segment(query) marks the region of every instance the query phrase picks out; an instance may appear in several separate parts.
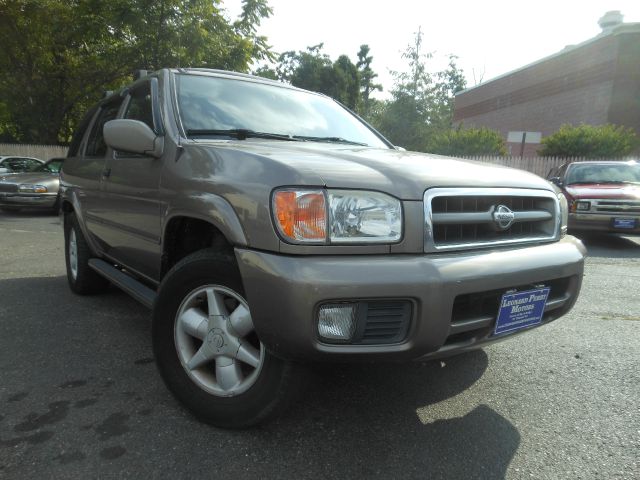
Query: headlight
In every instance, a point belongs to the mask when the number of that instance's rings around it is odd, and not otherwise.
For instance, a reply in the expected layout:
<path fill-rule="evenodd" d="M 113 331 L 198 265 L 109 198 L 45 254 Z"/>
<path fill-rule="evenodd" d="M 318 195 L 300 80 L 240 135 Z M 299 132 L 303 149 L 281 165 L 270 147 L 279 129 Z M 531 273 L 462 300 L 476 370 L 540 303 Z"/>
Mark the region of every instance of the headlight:
<path fill-rule="evenodd" d="M 46 187 L 42 185 L 22 184 L 21 183 L 18 187 L 18 191 L 21 193 L 45 193 L 48 191 Z"/>
<path fill-rule="evenodd" d="M 575 203 L 577 212 L 578 211 L 586 211 L 590 210 L 591 205 L 589 201 L 576 201 Z"/>
<path fill-rule="evenodd" d="M 272 206 L 274 220 L 281 235 L 291 243 L 339 244 L 370 243 L 396 243 L 402 238 L 402 210 L 400 200 L 379 192 L 340 190 L 318 190 L 282 189 L 274 192 Z"/>
<path fill-rule="evenodd" d="M 402 232 L 402 211 L 400 201 L 383 193 L 375 192 L 339 190 L 328 190 L 328 202 L 330 218 L 330 243 L 357 243 L 361 242 L 392 243 L 400 240 Z"/>
<path fill-rule="evenodd" d="M 563 237 L 567 233 L 567 229 L 568 217 L 569 212 L 567 199 L 563 193 L 557 193 L 558 198 L 560 207 L 560 236 Z"/>

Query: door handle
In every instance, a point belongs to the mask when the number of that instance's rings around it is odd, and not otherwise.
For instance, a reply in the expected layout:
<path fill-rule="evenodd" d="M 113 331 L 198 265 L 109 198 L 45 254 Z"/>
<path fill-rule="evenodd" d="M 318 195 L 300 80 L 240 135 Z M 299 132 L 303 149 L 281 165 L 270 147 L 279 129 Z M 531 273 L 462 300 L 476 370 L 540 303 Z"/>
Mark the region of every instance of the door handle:
<path fill-rule="evenodd" d="M 110 176 L 111 172 L 111 168 L 107 168 L 103 170 L 102 175 L 103 178 L 108 178 Z"/>

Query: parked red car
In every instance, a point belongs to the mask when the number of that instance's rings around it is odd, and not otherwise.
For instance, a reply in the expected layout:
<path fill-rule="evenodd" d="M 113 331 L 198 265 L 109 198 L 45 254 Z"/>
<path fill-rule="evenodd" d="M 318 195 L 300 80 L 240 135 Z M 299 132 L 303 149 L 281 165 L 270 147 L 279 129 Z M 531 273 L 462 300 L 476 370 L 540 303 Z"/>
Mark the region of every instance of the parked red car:
<path fill-rule="evenodd" d="M 561 188 L 568 201 L 570 210 L 568 225 L 569 230 L 573 230 L 640 233 L 640 163 L 633 161 L 624 162 L 618 161 L 588 161 L 584 162 L 571 162 L 552 169 L 547 178 Z"/>

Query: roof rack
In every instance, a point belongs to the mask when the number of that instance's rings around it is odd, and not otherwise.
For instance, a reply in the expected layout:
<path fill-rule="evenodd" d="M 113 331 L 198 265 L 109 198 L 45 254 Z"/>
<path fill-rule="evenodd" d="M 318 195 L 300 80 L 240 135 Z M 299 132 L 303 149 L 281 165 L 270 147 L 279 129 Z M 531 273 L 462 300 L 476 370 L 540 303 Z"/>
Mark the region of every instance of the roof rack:
<path fill-rule="evenodd" d="M 136 81 L 149 75 L 149 71 L 145 69 L 139 69 L 134 71 L 133 76 L 134 81 Z"/>

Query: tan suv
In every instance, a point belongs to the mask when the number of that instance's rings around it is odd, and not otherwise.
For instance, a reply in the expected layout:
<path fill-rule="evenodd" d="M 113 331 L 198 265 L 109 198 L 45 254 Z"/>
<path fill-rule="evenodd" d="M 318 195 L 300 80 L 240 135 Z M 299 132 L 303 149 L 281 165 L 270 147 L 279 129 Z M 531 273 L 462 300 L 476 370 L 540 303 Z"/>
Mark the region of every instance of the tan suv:
<path fill-rule="evenodd" d="M 399 150 L 358 117 L 328 97 L 253 76 L 203 69 L 162 69 L 107 97 L 89 112 L 75 136 L 61 175 L 68 279 L 71 289 L 80 294 L 100 292 L 110 281 L 153 309 L 153 346 L 158 367 L 170 391 L 201 419 L 219 426 L 238 427 L 258 423 L 282 409 L 297 384 L 301 361 L 409 361 L 455 354 L 510 337 L 559 318 L 573 306 L 580 289 L 585 251 L 578 239 L 565 235 L 567 214 L 565 198 L 547 181 L 525 172 L 454 159 Z"/>

